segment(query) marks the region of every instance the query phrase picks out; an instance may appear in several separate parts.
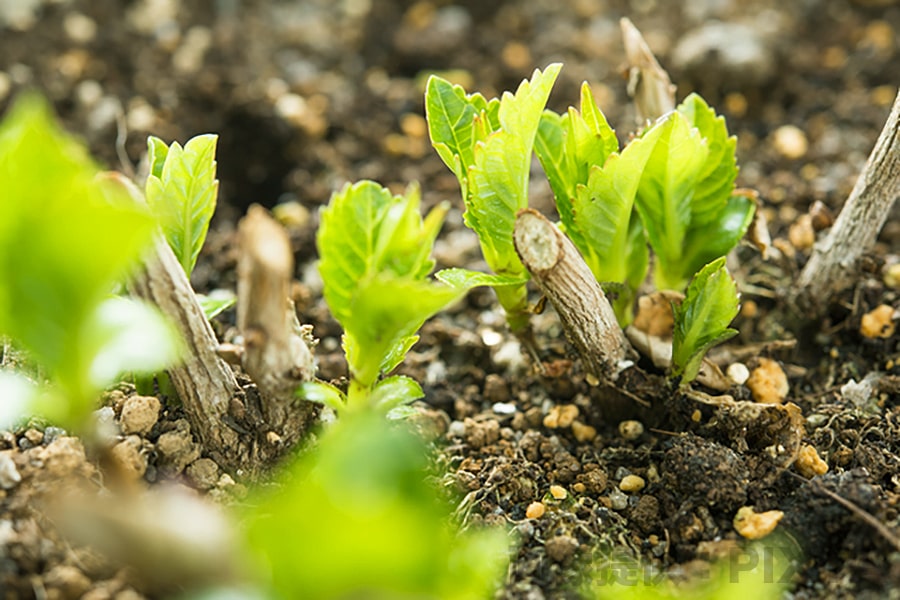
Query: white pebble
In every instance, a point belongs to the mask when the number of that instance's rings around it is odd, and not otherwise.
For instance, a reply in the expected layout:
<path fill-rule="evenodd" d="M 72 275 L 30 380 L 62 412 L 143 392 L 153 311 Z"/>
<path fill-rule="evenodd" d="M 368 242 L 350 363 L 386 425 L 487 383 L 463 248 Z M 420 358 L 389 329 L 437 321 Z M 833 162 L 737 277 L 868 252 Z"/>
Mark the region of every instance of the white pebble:
<path fill-rule="evenodd" d="M 10 452 L 0 453 L 0 488 L 8 490 L 13 488 L 21 481 L 22 477 L 18 471 Z"/>

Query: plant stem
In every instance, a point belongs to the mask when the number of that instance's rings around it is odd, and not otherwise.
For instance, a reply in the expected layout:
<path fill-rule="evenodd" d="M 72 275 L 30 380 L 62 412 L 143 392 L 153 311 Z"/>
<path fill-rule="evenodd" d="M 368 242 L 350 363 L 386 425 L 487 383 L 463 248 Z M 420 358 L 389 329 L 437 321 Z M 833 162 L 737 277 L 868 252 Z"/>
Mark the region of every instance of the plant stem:
<path fill-rule="evenodd" d="M 828 302 L 838 293 L 854 285 L 859 275 L 857 268 L 859 259 L 873 248 L 878 235 L 889 215 L 892 206 L 900 193 L 900 93 L 898 93 L 887 121 L 850 196 L 827 236 L 815 245 L 812 255 L 800 275 L 791 298 L 793 304 L 805 314 L 816 316 L 822 314 L 827 308 Z"/>
<path fill-rule="evenodd" d="M 517 253 L 537 284 L 556 309 L 568 337 L 581 356 L 586 372 L 598 380 L 609 381 L 616 379 L 623 361 L 631 348 L 617 322 L 613 309 L 590 269 L 572 242 L 541 214 L 531 209 L 519 211 L 515 226 L 514 240 Z"/>

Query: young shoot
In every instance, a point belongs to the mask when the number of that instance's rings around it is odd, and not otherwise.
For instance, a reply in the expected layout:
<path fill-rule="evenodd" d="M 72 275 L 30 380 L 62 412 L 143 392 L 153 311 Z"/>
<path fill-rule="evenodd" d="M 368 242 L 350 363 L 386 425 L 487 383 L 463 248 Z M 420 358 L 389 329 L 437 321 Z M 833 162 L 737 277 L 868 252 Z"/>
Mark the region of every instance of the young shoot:
<path fill-rule="evenodd" d="M 674 318 L 671 371 L 671 376 L 685 386 L 696 378 L 706 352 L 712 347 L 729 339 L 739 332 L 728 327 L 739 311 L 739 297 L 735 283 L 725 267 L 725 257 L 720 257 L 702 268 L 692 279 L 681 304 L 673 306 Z"/>
<path fill-rule="evenodd" d="M 55 121 L 46 102 L 31 94 L 18 99 L 0 124 L 0 186 L 4 191 L 0 201 L 0 331 L 45 369 L 53 385 L 38 391 L 21 377 L 4 372 L 0 388 L 15 395 L 4 395 L 4 404 L 24 405 L 23 399 L 35 400 L 28 409 L 68 426 L 81 427 L 100 390 L 116 381 L 118 375 L 126 371 L 152 372 L 166 367 L 177 358 L 179 346 L 171 328 L 159 313 L 142 302 L 112 296 L 111 292 L 127 276 L 152 238 L 156 221 L 110 178 L 104 178 L 82 144 L 63 132 Z"/>
<path fill-rule="evenodd" d="M 322 211 L 317 243 L 320 259 L 319 268 L 324 285 L 324 297 L 334 317 L 344 328 L 343 344 L 350 370 L 349 388 L 346 396 L 334 387 L 320 383 L 304 384 L 299 394 L 307 400 L 322 402 L 337 408 L 354 408 L 374 405 L 388 411 L 423 395 L 419 384 L 404 376 L 383 377 L 399 365 L 418 338 L 416 333 L 427 319 L 465 294 L 467 288 L 450 286 L 433 280 L 428 276 L 435 265 L 430 253 L 448 207 L 436 206 L 423 221 L 419 211 L 420 199 L 418 187 L 413 185 L 402 195 L 395 195 L 375 182 L 363 181 L 343 188 L 333 195 L 327 207 Z"/>
<path fill-rule="evenodd" d="M 494 273 L 505 278 L 507 285 L 498 285 L 501 280 L 494 280 L 497 296 L 507 315 L 508 324 L 513 332 L 521 332 L 527 329 L 530 314 L 525 284 L 529 275 L 517 256 L 513 243 L 513 230 L 517 213 L 528 206 L 528 186 L 533 146 L 543 110 L 561 65 L 553 63 L 543 71 L 535 70 L 531 80 L 523 81 L 514 94 L 506 91 L 500 99 L 486 100 L 481 94 L 467 94 L 463 88 L 437 76 L 429 77 L 425 98 L 427 123 L 433 146 L 459 181 L 466 210 L 464 217 L 466 225 L 477 233 L 485 260 Z M 465 282 L 465 274 L 457 269 L 454 274 L 457 282 Z"/>

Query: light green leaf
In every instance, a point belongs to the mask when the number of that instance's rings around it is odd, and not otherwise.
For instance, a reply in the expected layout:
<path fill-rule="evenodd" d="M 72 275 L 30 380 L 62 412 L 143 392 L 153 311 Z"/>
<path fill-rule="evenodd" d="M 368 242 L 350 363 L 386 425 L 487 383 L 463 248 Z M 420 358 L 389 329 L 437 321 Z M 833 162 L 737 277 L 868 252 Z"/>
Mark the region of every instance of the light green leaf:
<path fill-rule="evenodd" d="M 485 259 L 492 270 L 499 274 L 520 274 L 526 272 L 514 249 L 513 232 L 516 214 L 528 206 L 528 184 L 533 144 L 543 110 L 561 65 L 552 63 L 543 73 L 536 69 L 531 81 L 526 80 L 521 83 L 515 94 L 504 93 L 501 99 L 498 116 L 501 127 L 475 148 L 474 164 L 469 171 L 469 195 L 464 216 L 466 224 L 478 234 Z"/>
<path fill-rule="evenodd" d="M 699 370 L 702 360 L 709 348 L 736 335 L 737 331 L 728 327 L 739 311 L 739 300 L 736 285 L 725 267 L 725 257 L 720 257 L 702 268 L 694 277 L 689 286 L 681 305 L 674 306 L 674 320 L 672 364 L 672 377 L 681 377 L 682 384 L 687 384 L 695 378 Z"/>
<path fill-rule="evenodd" d="M 738 172 L 736 160 L 736 139 L 733 135 L 729 137 L 724 117 L 716 115 L 715 111 L 696 93 L 690 95 L 677 107 L 677 111 L 685 116 L 691 125 L 699 130 L 700 134 L 706 141 L 709 151 L 705 162 L 700 172 L 692 201 L 692 224 L 701 225 L 716 219 L 731 195 Z"/>
<path fill-rule="evenodd" d="M 85 323 L 82 338 L 86 347 L 84 354 L 93 357 L 89 371 L 90 382 L 96 390 L 111 385 L 122 372 L 150 373 L 162 370 L 176 362 L 183 354 L 183 347 L 174 328 L 155 307 L 138 300 L 120 297 L 112 297 L 99 305 L 92 317 Z"/>
<path fill-rule="evenodd" d="M 687 233 L 683 259 L 683 275 L 685 279 L 704 265 L 718 257 L 724 256 L 734 248 L 745 234 L 753 220 L 756 204 L 752 198 L 744 195 L 732 195 L 723 208 L 715 215 L 714 220 L 698 226 L 692 226 Z"/>
<path fill-rule="evenodd" d="M 403 356 L 415 340 L 411 339 L 426 320 L 464 295 L 465 291 L 429 281 L 397 277 L 387 273 L 382 273 L 360 281 L 352 295 L 347 313 L 342 324 L 345 331 L 345 348 L 352 376 L 364 386 L 368 387 L 374 384 L 379 374 L 387 371 L 399 363 L 398 354 Z"/>
<path fill-rule="evenodd" d="M 146 210 L 136 205 L 123 187 L 108 179 L 97 179 L 99 170 L 83 146 L 58 128 L 43 100 L 30 95 L 19 98 L 0 125 L 0 266 L 0 334 L 6 334 L 49 370 L 50 374 L 73 405 L 72 416 L 77 419 L 96 393 L 88 374 L 97 347 L 89 342 L 88 322 L 94 318 L 96 307 L 105 300 L 117 282 L 126 275 L 149 243 L 156 224 Z"/>
<path fill-rule="evenodd" d="M 0 430 L 8 430 L 13 428 L 18 422 L 34 413 L 36 401 L 40 394 L 39 389 L 36 385 L 23 376 L 14 372 L 2 370 L 0 374 L 0 410 Z"/>
<path fill-rule="evenodd" d="M 384 412 L 388 412 L 402 405 L 424 397 L 424 393 L 420 385 L 414 380 L 405 376 L 397 375 L 383 379 L 377 383 L 370 397 L 370 403 Z"/>
<path fill-rule="evenodd" d="M 202 309 L 207 320 L 211 320 L 224 311 L 235 305 L 236 301 L 236 297 L 233 293 L 222 290 L 216 290 L 220 293 L 214 295 L 196 294 L 195 295 Z"/>
<path fill-rule="evenodd" d="M 647 235 L 648 240 L 656 255 L 654 278 L 657 289 L 680 289 L 683 284 L 680 269 L 686 233 L 691 222 L 693 194 L 702 168 L 708 155 L 708 147 L 697 130 L 692 128 L 684 116 L 676 111 L 662 118 L 645 133 L 641 140 L 652 149 L 641 177 L 636 198 L 636 206 Z"/>
<path fill-rule="evenodd" d="M 187 275 L 192 271 L 206 236 L 209 224 L 215 209 L 218 190 L 215 155 L 217 135 L 207 134 L 194 137 L 182 147 L 176 141 L 168 148 L 159 138 L 149 137 L 148 144 L 151 171 L 146 183 L 146 198 L 151 209 L 160 219 L 164 235 Z"/>
<path fill-rule="evenodd" d="M 560 201 L 574 197 L 574 189 L 577 182 L 576 174 L 572 170 L 565 145 L 567 127 L 569 118 L 568 114 L 562 116 L 550 110 L 545 110 L 542 114 L 534 144 L 534 150 L 547 177 L 555 198 L 563 225 L 570 223 L 572 214 L 569 205 Z"/>
<path fill-rule="evenodd" d="M 587 183 L 589 171 L 593 166 L 603 166 L 608 156 L 618 151 L 618 141 L 613 130 L 609 125 L 605 117 L 596 104 L 589 85 L 585 82 L 581 87 L 580 113 L 570 107 L 568 122 L 568 134 L 566 138 L 567 155 L 573 163 L 577 183 Z"/>
<path fill-rule="evenodd" d="M 303 382 L 296 391 L 296 395 L 306 401 L 322 404 L 331 408 L 337 412 L 343 410 L 346 406 L 346 397 L 344 393 L 336 387 L 328 383 L 319 381 Z"/>
<path fill-rule="evenodd" d="M 480 286 L 498 287 L 505 286 L 517 286 L 526 283 L 528 279 L 524 276 L 508 276 L 484 273 L 461 268 L 448 268 L 440 271 L 435 274 L 436 279 L 452 287 L 467 290 Z"/>
<path fill-rule="evenodd" d="M 468 170 L 474 163 L 474 150 L 477 137 L 473 126 L 476 116 L 486 108 L 487 104 L 483 97 L 477 94 L 468 96 L 463 88 L 433 74 L 426 84 L 425 102 L 426 118 L 432 143 L 440 156 L 461 181 L 466 180 Z"/>

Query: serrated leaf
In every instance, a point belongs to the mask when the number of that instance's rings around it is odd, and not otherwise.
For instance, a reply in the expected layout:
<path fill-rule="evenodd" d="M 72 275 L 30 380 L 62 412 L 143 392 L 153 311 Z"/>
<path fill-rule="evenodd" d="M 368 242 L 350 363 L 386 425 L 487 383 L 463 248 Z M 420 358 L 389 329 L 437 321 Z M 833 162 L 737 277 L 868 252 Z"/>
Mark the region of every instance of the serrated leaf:
<path fill-rule="evenodd" d="M 577 182 L 576 177 L 570 166 L 565 148 L 565 143 L 568 115 L 562 116 L 550 110 L 545 110 L 542 114 L 534 144 L 534 149 L 537 156 L 547 177 L 557 203 L 562 223 L 571 222 L 571 211 L 566 203 L 559 207 L 561 199 L 568 200 L 574 196 L 574 189 Z"/>
<path fill-rule="evenodd" d="M 224 311 L 235 305 L 236 301 L 236 297 L 232 292 L 224 295 L 215 295 L 195 294 L 207 320 L 211 320 Z"/>
<path fill-rule="evenodd" d="M 394 196 L 389 190 L 371 181 L 363 181 L 352 185 L 348 185 L 334 195 L 322 212 L 316 240 L 320 258 L 319 268 L 324 284 L 324 295 L 333 316 L 346 327 L 355 290 L 364 279 L 383 272 L 402 277 L 422 278 L 432 269 L 431 250 L 447 209 L 446 205 L 438 206 L 423 220 L 419 213 L 419 195 L 417 186 L 410 186 L 405 196 Z"/>
<path fill-rule="evenodd" d="M 345 348 L 352 375 L 365 387 L 373 386 L 379 374 L 395 366 L 413 343 L 415 334 L 426 320 L 464 295 L 465 291 L 429 281 L 398 277 L 382 272 L 360 281 L 352 294 L 349 309 L 342 322 L 345 332 Z"/>
<path fill-rule="evenodd" d="M 651 150 L 640 180 L 636 197 L 636 206 L 647 235 L 648 240 L 656 255 L 655 281 L 657 289 L 680 289 L 683 284 L 680 267 L 686 233 L 691 221 L 693 193 L 702 168 L 708 155 L 707 145 L 696 129 L 692 128 L 684 116 L 674 111 L 662 118 L 647 131 L 641 139 Z"/>
<path fill-rule="evenodd" d="M 736 160 L 736 137 L 729 136 L 724 117 L 717 115 L 698 94 L 692 93 L 677 108 L 678 112 L 684 115 L 690 124 L 697 129 L 706 141 L 709 150 L 705 163 L 701 169 L 692 202 L 692 223 L 699 226 L 715 219 L 731 195 L 738 172 Z"/>
<path fill-rule="evenodd" d="M 433 75 L 427 81 L 425 99 L 426 120 L 428 124 L 429 134 L 433 145 L 442 159 L 461 181 L 466 179 L 468 170 L 474 162 L 475 133 L 473 129 L 473 122 L 479 111 L 478 102 L 467 96 L 465 91 L 460 85 L 455 85 L 440 77 Z"/>
<path fill-rule="evenodd" d="M 440 271 L 435 274 L 436 279 L 450 286 L 460 289 L 467 290 L 480 286 L 496 287 L 521 285 L 527 282 L 527 277 L 521 276 L 506 276 L 479 272 L 461 268 L 448 268 Z"/>
<path fill-rule="evenodd" d="M 370 402 L 381 411 L 388 412 L 402 405 L 424 397 L 424 393 L 420 385 L 414 380 L 405 376 L 397 375 L 382 379 L 375 386 L 370 397 Z"/>
<path fill-rule="evenodd" d="M 567 155 L 573 160 L 577 183 L 586 183 L 590 168 L 594 166 L 603 166 L 608 156 L 618 150 L 618 141 L 613 130 L 609 125 L 605 117 L 596 104 L 589 85 L 585 82 L 581 87 L 580 113 L 572 108 L 569 109 L 568 132 L 566 137 Z"/>
<path fill-rule="evenodd" d="M 114 285 L 133 267 L 150 240 L 156 224 L 146 210 L 136 205 L 124 189 L 107 179 L 97 180 L 99 169 L 82 145 L 63 132 L 52 118 L 47 103 L 34 95 L 21 96 L 0 124 L 0 261 L 0 332 L 8 335 L 47 369 L 74 408 L 69 414 L 77 421 L 96 391 L 87 370 L 94 357 L 86 341 L 87 325 L 98 305 L 106 299 Z"/>
<path fill-rule="evenodd" d="M 716 258 L 724 256 L 734 248 L 746 233 L 752 222 L 755 213 L 756 205 L 752 199 L 743 195 L 734 195 L 729 198 L 725 205 L 715 216 L 713 220 L 699 226 L 692 226 L 688 232 L 682 261 L 684 278 L 697 271 L 704 265 Z"/>
<path fill-rule="evenodd" d="M 165 237 L 188 277 L 192 271 L 206 236 L 209 224 L 215 209 L 218 190 L 215 155 L 217 136 L 213 134 L 195 136 L 183 146 L 175 142 L 164 152 L 162 141 L 152 137 L 148 140 L 151 168 L 146 184 L 146 198 L 151 210 L 159 217 Z"/>
<path fill-rule="evenodd" d="M 346 397 L 343 392 L 336 387 L 328 383 L 319 381 L 303 382 L 296 391 L 296 396 L 307 401 L 322 404 L 331 408 L 337 412 L 343 410 L 346 406 Z"/>
<path fill-rule="evenodd" d="M 674 306 L 674 321 L 672 363 L 672 376 L 681 378 L 682 383 L 687 384 L 696 377 L 702 360 L 709 348 L 736 335 L 737 331 L 728 327 L 739 311 L 739 300 L 736 285 L 725 267 L 725 257 L 720 257 L 702 268 L 693 278 L 686 292 L 685 297 L 680 306 Z"/>
<path fill-rule="evenodd" d="M 552 63 L 544 72 L 535 69 L 532 79 L 523 81 L 515 94 L 504 93 L 500 101 L 498 116 L 501 128 L 475 147 L 473 167 L 469 171 L 469 196 L 464 217 L 466 224 L 478 234 L 485 260 L 497 274 L 519 274 L 525 271 L 516 253 L 513 242 L 513 232 L 516 214 L 528 205 L 528 184 L 533 144 L 542 113 L 561 65 Z"/>

